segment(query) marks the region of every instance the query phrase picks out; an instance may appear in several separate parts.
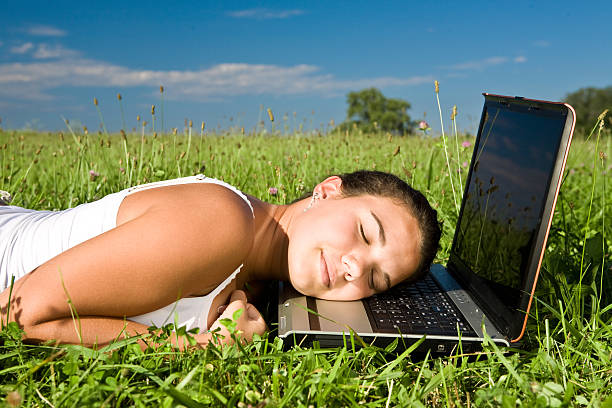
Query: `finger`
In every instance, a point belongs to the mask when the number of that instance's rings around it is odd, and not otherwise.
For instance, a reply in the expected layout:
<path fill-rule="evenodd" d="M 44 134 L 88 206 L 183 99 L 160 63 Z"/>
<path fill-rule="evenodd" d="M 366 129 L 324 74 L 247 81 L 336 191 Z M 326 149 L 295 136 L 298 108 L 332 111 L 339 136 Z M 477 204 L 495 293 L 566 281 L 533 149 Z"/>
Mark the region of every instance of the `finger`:
<path fill-rule="evenodd" d="M 246 308 L 247 315 L 250 321 L 251 320 L 257 320 L 262 317 L 261 314 L 256 308 L 253 304 L 247 303 Z"/>
<path fill-rule="evenodd" d="M 234 312 L 239 309 L 243 309 L 246 310 L 247 303 L 245 301 L 241 300 L 235 300 L 226 305 L 222 315 L 230 315 Z"/>
<path fill-rule="evenodd" d="M 251 304 L 247 304 L 247 311 L 249 318 L 249 323 L 253 328 L 253 332 L 257 333 L 261 336 L 267 329 L 267 325 L 264 319 L 258 310 Z"/>
<path fill-rule="evenodd" d="M 230 299 L 230 303 L 232 303 L 234 301 L 238 300 L 242 301 L 246 303 L 247 302 L 247 298 L 245 292 L 241 290 L 234 290 L 231 294 Z"/>

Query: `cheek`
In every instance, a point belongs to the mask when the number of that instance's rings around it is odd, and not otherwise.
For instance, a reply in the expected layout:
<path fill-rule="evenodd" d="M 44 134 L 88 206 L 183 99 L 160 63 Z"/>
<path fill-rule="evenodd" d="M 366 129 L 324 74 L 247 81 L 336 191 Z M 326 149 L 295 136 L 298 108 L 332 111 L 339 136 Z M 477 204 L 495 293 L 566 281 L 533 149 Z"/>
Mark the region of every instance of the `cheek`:
<path fill-rule="evenodd" d="M 290 242 L 288 250 L 288 263 L 289 279 L 293 287 L 300 292 L 304 294 L 310 294 L 309 288 L 313 285 L 312 280 L 312 276 L 313 272 L 311 264 L 314 264 L 308 255 L 311 251 L 306 249 L 305 247 L 298 242 Z"/>

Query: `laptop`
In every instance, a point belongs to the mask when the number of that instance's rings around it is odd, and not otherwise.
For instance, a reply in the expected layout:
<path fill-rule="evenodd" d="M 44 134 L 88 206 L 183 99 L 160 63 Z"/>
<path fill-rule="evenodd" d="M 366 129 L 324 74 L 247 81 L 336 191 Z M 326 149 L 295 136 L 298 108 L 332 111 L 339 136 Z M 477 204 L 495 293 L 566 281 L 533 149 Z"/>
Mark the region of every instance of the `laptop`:
<path fill-rule="evenodd" d="M 362 300 L 343 302 L 317 299 L 300 294 L 287 283 L 279 284 L 278 333 L 287 348 L 294 345 L 332 347 L 348 344 L 352 335 L 356 334 L 366 343 L 385 347 L 397 339 L 398 351 L 415 345 L 416 350 L 444 354 L 451 353 L 460 343 L 464 353 L 481 349 L 486 333 L 497 345 L 518 346 L 524 334 L 558 194 L 575 123 L 575 111 L 567 104 L 483 93 L 485 100 L 448 261 L 446 265 L 433 264 L 425 278 L 418 282 L 400 284 L 386 292 Z"/>

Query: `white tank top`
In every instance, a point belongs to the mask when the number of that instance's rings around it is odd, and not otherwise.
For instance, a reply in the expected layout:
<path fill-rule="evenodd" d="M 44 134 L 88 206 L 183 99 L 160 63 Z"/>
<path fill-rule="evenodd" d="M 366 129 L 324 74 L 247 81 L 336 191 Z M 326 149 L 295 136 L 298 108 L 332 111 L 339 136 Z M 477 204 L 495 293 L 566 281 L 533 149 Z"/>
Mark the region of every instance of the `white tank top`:
<path fill-rule="evenodd" d="M 12 275 L 17 280 L 47 261 L 70 248 L 116 227 L 117 212 L 124 198 L 134 192 L 158 187 L 200 182 L 220 185 L 229 189 L 242 198 L 249 206 L 253 213 L 253 208 L 246 196 L 234 187 L 222 181 L 200 175 L 192 176 L 140 185 L 108 195 L 99 200 L 61 211 L 37 211 L 14 206 L 0 206 L 0 293 L 10 285 Z M 201 330 L 207 330 L 207 319 L 210 307 L 214 299 L 235 277 L 243 266 L 241 265 L 216 288 L 206 296 L 182 298 L 160 309 L 142 315 L 127 317 L 127 319 L 150 326 L 161 327 L 169 323 L 175 323 L 180 327 L 185 326 L 189 330 L 197 327 Z"/>

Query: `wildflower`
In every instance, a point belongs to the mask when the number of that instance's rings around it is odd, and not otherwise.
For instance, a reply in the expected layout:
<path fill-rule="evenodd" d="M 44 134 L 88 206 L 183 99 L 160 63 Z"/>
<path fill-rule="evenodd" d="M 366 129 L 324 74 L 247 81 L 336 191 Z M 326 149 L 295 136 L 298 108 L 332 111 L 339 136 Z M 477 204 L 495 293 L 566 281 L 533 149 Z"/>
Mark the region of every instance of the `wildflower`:
<path fill-rule="evenodd" d="M 159 90 L 160 88 L 160 93 L 163 93 L 164 92 L 164 88 L 163 85 L 160 85 Z"/>
<path fill-rule="evenodd" d="M 425 130 L 429 128 L 429 126 L 427 122 L 425 121 L 420 121 L 418 125 L 420 130 Z"/>
<path fill-rule="evenodd" d="M 270 195 L 273 195 L 274 196 L 278 194 L 278 189 L 275 187 L 270 187 L 268 191 Z"/>
<path fill-rule="evenodd" d="M 121 173 L 125 173 L 125 168 L 123 167 L 119 167 L 120 174 Z"/>
<path fill-rule="evenodd" d="M 435 93 L 439 93 L 439 83 L 436 79 L 434 82 L 435 88 Z"/>
<path fill-rule="evenodd" d="M 98 106 L 98 102 L 97 98 L 94 97 L 93 102 L 94 100 L 94 105 L 97 106 Z"/>
<path fill-rule="evenodd" d="M 12 391 L 7 394 L 6 401 L 9 407 L 17 407 L 21 404 L 22 400 L 21 394 L 17 391 Z"/>
<path fill-rule="evenodd" d="M 462 147 L 465 148 L 472 146 L 470 145 L 472 144 L 468 141 L 464 141 L 463 143 L 462 141 Z"/>
<path fill-rule="evenodd" d="M 120 93 L 117 94 L 117 98 L 120 102 L 122 99 L 122 97 Z"/>
<path fill-rule="evenodd" d="M 155 105 L 152 105 L 151 108 L 151 115 L 155 115 Z"/>
<path fill-rule="evenodd" d="M 94 181 L 101 175 L 95 171 L 93 169 L 89 171 L 90 179 L 92 181 Z"/>
<path fill-rule="evenodd" d="M 468 162 L 466 161 L 465 160 L 462 164 L 463 167 L 468 167 Z"/>
<path fill-rule="evenodd" d="M 400 146 L 398 145 L 393 152 L 393 154 L 391 155 L 396 156 L 398 153 L 399 155 L 400 150 Z"/>
<path fill-rule="evenodd" d="M 274 121 L 274 117 L 272 112 L 270 108 L 268 108 L 267 111 L 270 121 L 272 122 Z"/>
<path fill-rule="evenodd" d="M 204 132 L 205 128 L 205 123 L 206 122 L 202 121 L 201 126 L 201 131 Z"/>
<path fill-rule="evenodd" d="M 12 197 L 9 192 L 2 190 L 0 190 L 0 204 L 4 204 L 7 205 L 12 201 Z"/>

